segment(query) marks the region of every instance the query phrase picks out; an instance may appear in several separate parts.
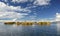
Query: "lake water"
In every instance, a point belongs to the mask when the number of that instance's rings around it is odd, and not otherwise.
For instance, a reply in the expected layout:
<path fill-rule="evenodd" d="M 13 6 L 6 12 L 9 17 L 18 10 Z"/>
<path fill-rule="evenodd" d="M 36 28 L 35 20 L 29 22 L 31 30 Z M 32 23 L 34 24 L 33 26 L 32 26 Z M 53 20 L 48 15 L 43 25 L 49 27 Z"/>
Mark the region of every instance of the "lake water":
<path fill-rule="evenodd" d="M 0 23 L 0 36 L 60 36 L 56 33 L 58 33 L 57 28 L 57 24 L 55 23 L 53 23 L 49 26 L 45 26 L 47 25 L 43 26 L 38 25 L 32 26 L 22 26 L 10 25 L 4 25 L 4 23 Z"/>

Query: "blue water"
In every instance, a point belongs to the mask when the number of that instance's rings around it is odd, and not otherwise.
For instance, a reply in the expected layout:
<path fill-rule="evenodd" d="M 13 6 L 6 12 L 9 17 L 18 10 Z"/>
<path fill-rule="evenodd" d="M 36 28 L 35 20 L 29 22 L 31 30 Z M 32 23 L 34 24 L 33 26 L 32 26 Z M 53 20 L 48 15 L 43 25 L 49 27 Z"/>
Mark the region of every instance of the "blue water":
<path fill-rule="evenodd" d="M 32 26 L 17 26 L 9 25 L 5 25 L 2 23 L 0 23 L 0 36 L 57 36 L 57 27 L 55 23 L 53 23 L 49 26 L 45 26 L 47 25 L 43 26 L 38 25 Z"/>

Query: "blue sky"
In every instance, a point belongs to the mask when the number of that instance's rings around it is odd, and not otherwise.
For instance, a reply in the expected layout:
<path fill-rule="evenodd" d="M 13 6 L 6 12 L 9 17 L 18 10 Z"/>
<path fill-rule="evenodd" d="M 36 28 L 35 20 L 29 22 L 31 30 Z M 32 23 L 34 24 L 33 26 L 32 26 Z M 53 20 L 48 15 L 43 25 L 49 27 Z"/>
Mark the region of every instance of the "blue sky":
<path fill-rule="evenodd" d="M 57 16 L 55 16 L 57 12 L 60 13 L 60 0 L 0 0 L 0 20 L 9 20 L 17 18 L 17 20 L 34 20 L 47 19 L 55 18 Z"/>

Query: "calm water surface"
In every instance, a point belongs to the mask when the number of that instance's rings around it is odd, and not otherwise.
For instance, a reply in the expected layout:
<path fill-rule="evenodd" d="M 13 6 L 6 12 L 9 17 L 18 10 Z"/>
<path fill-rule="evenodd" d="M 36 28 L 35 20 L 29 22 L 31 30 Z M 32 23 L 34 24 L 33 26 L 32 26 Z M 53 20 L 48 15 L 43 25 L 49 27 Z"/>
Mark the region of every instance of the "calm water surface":
<path fill-rule="evenodd" d="M 33 26 L 22 26 L 10 25 L 5 25 L 2 23 L 0 23 L 0 36 L 57 36 L 57 24 L 53 23 L 49 26 L 41 26 L 37 25 Z"/>

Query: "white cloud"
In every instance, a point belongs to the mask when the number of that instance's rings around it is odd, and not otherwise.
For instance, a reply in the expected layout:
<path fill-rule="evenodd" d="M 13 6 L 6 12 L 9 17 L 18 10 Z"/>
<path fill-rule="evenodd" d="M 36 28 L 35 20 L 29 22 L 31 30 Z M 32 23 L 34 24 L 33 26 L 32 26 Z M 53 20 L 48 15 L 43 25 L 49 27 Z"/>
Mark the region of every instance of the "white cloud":
<path fill-rule="evenodd" d="M 16 0 L 12 0 L 12 2 L 22 3 L 29 2 L 27 1 L 33 2 L 34 1 L 34 3 L 32 4 L 36 5 L 40 5 L 40 6 L 44 5 L 48 5 L 49 4 L 51 0 Z"/>
<path fill-rule="evenodd" d="M 24 16 L 25 15 L 29 15 L 24 13 L 25 14 L 21 13 L 13 12 L 0 12 L 0 18 L 23 18 Z"/>
<path fill-rule="evenodd" d="M 29 1 L 27 0 L 12 0 L 12 2 L 19 2 L 23 3 Z"/>
<path fill-rule="evenodd" d="M 29 7 L 23 8 L 20 7 L 22 6 L 9 6 L 2 2 L 0 2 L 0 17 L 3 18 L 8 18 L 6 17 L 11 18 L 22 18 L 26 15 L 28 15 L 28 13 L 32 12 L 27 8 Z M 42 6 L 43 5 L 48 5 L 51 0 L 35 0 L 34 3 L 31 4 Z M 32 2 L 34 0 L 12 0 L 12 2 L 24 3 L 29 1 Z M 28 12 L 26 13 L 17 13 L 16 11 L 22 12 L 20 11 L 24 12 Z M 33 20 L 35 17 L 32 17 Z M 8 1 L 6 0 L 5 0 L 6 2 Z M 33 6 L 33 7 L 37 7 L 35 6 Z M 34 14 L 36 14 L 35 12 Z M 25 15 L 24 16 L 24 14 L 25 14 Z M 31 6 L 31 7 L 32 7 L 32 6 Z"/>
<path fill-rule="evenodd" d="M 29 20 L 36 20 L 36 17 L 38 16 L 32 15 L 28 17 L 31 19 Z"/>
<path fill-rule="evenodd" d="M 26 8 L 22 8 L 19 6 L 15 7 L 13 6 L 9 6 L 2 2 L 0 2 L 0 18 L 21 18 L 26 17 L 24 16 L 29 14 L 27 13 L 18 13 L 14 11 L 18 11 L 22 12 L 20 11 L 27 12 L 28 11 L 29 12 L 31 11 Z"/>
<path fill-rule="evenodd" d="M 12 2 L 16 3 L 14 2 L 20 3 L 24 3 L 29 1 L 32 2 L 34 0 L 12 0 Z"/>
<path fill-rule="evenodd" d="M 3 12 L 8 11 L 19 11 L 28 12 L 32 12 L 26 8 L 22 8 L 19 6 L 14 7 L 16 6 L 9 6 L 2 2 L 0 2 L 0 11 L 5 11 Z"/>
<path fill-rule="evenodd" d="M 36 5 L 48 5 L 49 4 L 51 0 L 37 0 L 33 3 Z"/>
<path fill-rule="evenodd" d="M 56 21 L 60 21 L 60 13 L 56 13 Z"/>

